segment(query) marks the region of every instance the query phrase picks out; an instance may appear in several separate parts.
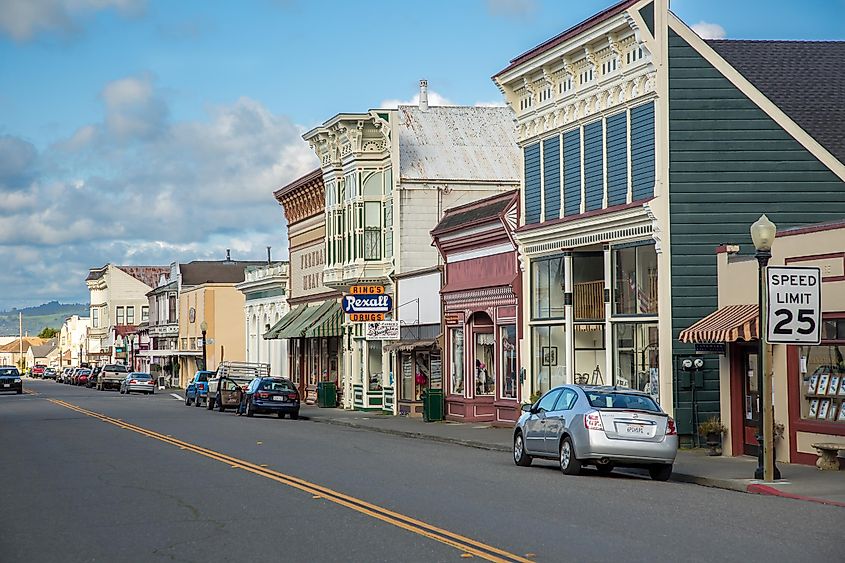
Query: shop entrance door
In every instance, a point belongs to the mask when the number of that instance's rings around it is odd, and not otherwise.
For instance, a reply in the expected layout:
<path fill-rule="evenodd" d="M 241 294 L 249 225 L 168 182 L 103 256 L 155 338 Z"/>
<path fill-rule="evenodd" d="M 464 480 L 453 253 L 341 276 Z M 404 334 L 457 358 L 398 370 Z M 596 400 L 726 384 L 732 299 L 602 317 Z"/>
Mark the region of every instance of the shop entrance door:
<path fill-rule="evenodd" d="M 757 455 L 758 449 L 757 435 L 759 416 L 759 401 L 760 393 L 758 387 L 758 356 L 755 348 L 743 347 L 742 350 L 744 414 L 743 419 L 743 453 L 747 455 Z"/>

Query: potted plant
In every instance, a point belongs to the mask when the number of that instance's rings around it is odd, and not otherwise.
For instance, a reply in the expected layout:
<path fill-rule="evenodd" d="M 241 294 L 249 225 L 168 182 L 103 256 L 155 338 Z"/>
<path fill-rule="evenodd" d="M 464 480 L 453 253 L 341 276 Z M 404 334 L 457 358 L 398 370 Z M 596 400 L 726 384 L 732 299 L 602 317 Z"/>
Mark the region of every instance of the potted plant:
<path fill-rule="evenodd" d="M 721 443 L 722 435 L 728 430 L 721 422 L 719 418 L 714 416 L 699 424 L 699 434 L 704 437 L 709 448 L 708 455 L 714 456 L 721 455 Z"/>

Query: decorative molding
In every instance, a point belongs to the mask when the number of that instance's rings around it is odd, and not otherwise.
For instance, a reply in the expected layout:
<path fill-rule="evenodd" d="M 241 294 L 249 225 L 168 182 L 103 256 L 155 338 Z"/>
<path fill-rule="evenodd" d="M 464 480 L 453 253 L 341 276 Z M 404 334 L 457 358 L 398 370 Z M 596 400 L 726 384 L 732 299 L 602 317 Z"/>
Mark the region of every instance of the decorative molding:
<path fill-rule="evenodd" d="M 658 255 L 662 253 L 662 231 L 659 225 L 659 221 L 654 214 L 649 202 L 645 202 L 643 206 L 649 220 L 651 221 L 652 237 L 655 242 L 655 250 Z"/>

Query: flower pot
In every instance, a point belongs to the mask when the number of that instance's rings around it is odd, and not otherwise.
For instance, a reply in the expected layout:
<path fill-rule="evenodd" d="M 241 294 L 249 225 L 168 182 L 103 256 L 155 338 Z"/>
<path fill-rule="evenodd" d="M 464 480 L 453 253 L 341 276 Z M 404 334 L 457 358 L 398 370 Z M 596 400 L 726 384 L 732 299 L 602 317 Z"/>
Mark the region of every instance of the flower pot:
<path fill-rule="evenodd" d="M 716 456 L 721 455 L 722 451 L 721 444 L 721 433 L 712 432 L 706 434 L 706 442 L 709 448 L 707 454 L 711 456 Z"/>

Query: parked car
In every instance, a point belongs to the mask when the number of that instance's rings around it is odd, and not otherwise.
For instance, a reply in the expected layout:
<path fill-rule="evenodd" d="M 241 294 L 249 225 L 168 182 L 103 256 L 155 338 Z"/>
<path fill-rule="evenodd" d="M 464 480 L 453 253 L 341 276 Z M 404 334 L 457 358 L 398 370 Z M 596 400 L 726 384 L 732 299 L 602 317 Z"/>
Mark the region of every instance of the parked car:
<path fill-rule="evenodd" d="M 84 387 L 91 388 L 95 388 L 97 384 L 99 378 L 97 369 L 93 369 L 88 377 Z"/>
<path fill-rule="evenodd" d="M 49 367 L 45 369 L 44 376 L 43 374 L 44 379 L 55 379 L 57 376 L 57 371 L 54 367 Z"/>
<path fill-rule="evenodd" d="M 76 367 L 78 368 L 72 368 L 68 374 L 63 378 L 63 382 L 64 384 L 68 384 L 72 383 L 75 374 L 80 368 Z"/>
<path fill-rule="evenodd" d="M 119 388 L 119 392 L 122 394 L 129 394 L 134 391 L 141 392 L 147 394 L 154 394 L 155 382 L 150 373 L 136 372 L 131 372 L 122 381 Z"/>
<path fill-rule="evenodd" d="M 102 391 L 109 389 L 114 389 L 119 390 L 124 379 L 129 372 L 129 370 L 127 366 L 119 364 L 108 364 L 103 366 L 99 374 L 98 380 L 97 389 Z"/>
<path fill-rule="evenodd" d="M 252 380 L 258 377 L 268 377 L 270 368 L 269 364 L 240 362 L 227 362 L 220 363 L 216 372 L 208 380 L 208 386 L 206 408 L 210 410 L 216 406 L 221 413 L 228 407 L 239 406 L 241 395 Z M 224 380 L 229 381 L 223 386 Z"/>
<path fill-rule="evenodd" d="M 605 386 L 564 385 L 547 391 L 534 405 L 523 405 L 523 411 L 514 428 L 513 459 L 518 466 L 529 466 L 533 457 L 557 459 L 563 472 L 568 475 L 578 474 L 584 465 L 593 465 L 601 473 L 609 473 L 615 467 L 646 467 L 652 479 L 662 481 L 669 480 L 678 447 L 678 438 L 674 420 L 665 413 L 650 395 L 639 391 Z"/>
<path fill-rule="evenodd" d="M 91 369 L 79 369 L 76 373 L 74 380 L 74 384 L 78 386 L 85 386 L 91 373 Z"/>
<path fill-rule="evenodd" d="M 210 410 L 216 407 L 219 412 L 223 412 L 228 408 L 238 408 L 241 403 L 242 396 L 245 392 L 249 382 L 240 381 L 227 377 L 219 377 L 216 381 L 217 392 L 207 400 L 207 408 Z"/>
<path fill-rule="evenodd" d="M 243 398 L 243 405 L 241 409 L 246 416 L 251 417 L 255 414 L 267 413 L 276 415 L 282 419 L 287 414 L 292 419 L 299 419 L 300 401 L 298 392 L 293 382 L 289 379 L 277 377 L 262 377 L 252 381 L 247 388 Z"/>
<path fill-rule="evenodd" d="M 47 365 L 37 364 L 32 367 L 31 373 L 31 377 L 36 378 L 43 378 Z"/>
<path fill-rule="evenodd" d="M 194 376 L 188 384 L 185 391 L 185 405 L 189 407 L 192 403 L 197 407 L 201 406 L 202 402 L 207 400 L 208 386 L 208 378 L 214 375 L 215 372 L 201 370 L 196 372 Z"/>
<path fill-rule="evenodd" d="M 22 380 L 21 375 L 17 368 L 13 366 L 0 366 L 0 392 L 15 392 L 18 394 L 22 394 Z"/>

